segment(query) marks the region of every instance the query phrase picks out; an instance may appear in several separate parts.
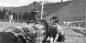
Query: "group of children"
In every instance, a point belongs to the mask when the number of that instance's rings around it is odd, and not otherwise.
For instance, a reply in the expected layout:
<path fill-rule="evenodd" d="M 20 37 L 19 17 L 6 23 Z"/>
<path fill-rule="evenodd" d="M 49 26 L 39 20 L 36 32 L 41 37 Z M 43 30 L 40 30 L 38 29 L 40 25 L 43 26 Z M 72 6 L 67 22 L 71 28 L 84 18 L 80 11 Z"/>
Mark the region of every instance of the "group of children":
<path fill-rule="evenodd" d="M 64 34 L 65 36 L 65 34 L 64 30 L 62 26 L 58 24 L 59 19 L 57 17 L 53 17 L 50 19 L 50 23 L 48 23 L 52 26 L 49 27 L 52 28 L 51 32 L 53 36 L 52 35 L 50 40 L 51 42 L 49 43 L 60 42 L 64 42 L 65 38 Z M 56 31 L 56 32 L 55 33 L 55 31 Z"/>

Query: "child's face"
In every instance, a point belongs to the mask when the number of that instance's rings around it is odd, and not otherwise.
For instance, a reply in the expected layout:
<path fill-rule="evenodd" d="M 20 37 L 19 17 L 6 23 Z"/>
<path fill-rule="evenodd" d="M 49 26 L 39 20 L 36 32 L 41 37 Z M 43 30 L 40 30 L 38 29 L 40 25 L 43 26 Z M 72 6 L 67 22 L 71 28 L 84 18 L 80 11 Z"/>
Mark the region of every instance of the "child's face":
<path fill-rule="evenodd" d="M 51 25 L 53 22 L 53 20 L 50 20 Z"/>
<path fill-rule="evenodd" d="M 53 19 L 52 21 L 51 19 L 50 23 L 52 24 L 56 24 Z"/>

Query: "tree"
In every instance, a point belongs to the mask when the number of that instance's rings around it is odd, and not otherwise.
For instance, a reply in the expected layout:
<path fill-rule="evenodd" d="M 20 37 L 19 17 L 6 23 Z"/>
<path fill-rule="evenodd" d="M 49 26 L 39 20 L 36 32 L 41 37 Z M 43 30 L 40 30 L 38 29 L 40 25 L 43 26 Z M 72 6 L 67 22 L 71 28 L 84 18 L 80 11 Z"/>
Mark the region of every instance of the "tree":
<path fill-rule="evenodd" d="M 28 20 L 36 20 L 35 15 L 38 13 L 36 12 L 31 12 L 29 16 L 30 19 Z"/>
<path fill-rule="evenodd" d="M 17 13 L 15 12 L 12 13 L 14 20 L 18 19 L 17 18 Z"/>
<path fill-rule="evenodd" d="M 23 20 L 26 21 L 28 20 L 29 14 L 30 13 L 24 12 L 24 14 L 22 16 Z"/>
<path fill-rule="evenodd" d="M 7 9 L 3 8 L 2 12 L 0 9 L 0 19 L 5 19 L 6 15 Z"/>
<path fill-rule="evenodd" d="M 29 13 L 27 12 L 25 12 L 24 15 L 22 15 L 23 20 L 27 21 L 36 20 L 35 16 L 37 13 L 38 12 L 33 12 L 33 11 Z"/>

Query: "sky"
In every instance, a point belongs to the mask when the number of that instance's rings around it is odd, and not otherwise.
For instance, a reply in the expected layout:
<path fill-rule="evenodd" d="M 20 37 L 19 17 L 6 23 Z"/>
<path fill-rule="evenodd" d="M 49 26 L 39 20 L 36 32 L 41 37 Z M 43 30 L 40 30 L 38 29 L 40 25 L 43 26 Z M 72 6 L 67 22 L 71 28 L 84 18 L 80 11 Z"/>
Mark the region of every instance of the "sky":
<path fill-rule="evenodd" d="M 16 7 L 28 5 L 35 1 L 41 1 L 39 0 L 0 0 L 0 6 L 7 7 Z M 46 0 L 44 1 L 56 2 L 60 2 L 61 0 Z M 68 0 L 62 0 L 64 1 L 70 1 Z M 42 1 L 43 1 L 44 0 L 42 0 Z"/>

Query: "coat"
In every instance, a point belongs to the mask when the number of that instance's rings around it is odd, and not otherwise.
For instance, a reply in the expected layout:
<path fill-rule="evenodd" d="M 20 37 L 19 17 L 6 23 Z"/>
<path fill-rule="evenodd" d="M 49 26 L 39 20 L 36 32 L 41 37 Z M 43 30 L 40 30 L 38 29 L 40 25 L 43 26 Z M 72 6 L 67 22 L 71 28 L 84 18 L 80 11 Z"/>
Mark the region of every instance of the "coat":
<path fill-rule="evenodd" d="M 19 43 L 18 38 L 11 33 L 7 32 L 0 32 L 0 43 Z"/>

